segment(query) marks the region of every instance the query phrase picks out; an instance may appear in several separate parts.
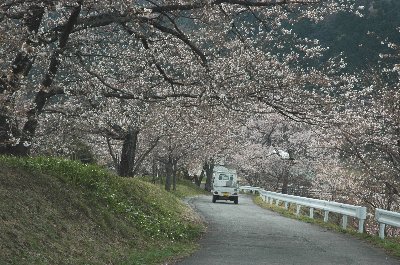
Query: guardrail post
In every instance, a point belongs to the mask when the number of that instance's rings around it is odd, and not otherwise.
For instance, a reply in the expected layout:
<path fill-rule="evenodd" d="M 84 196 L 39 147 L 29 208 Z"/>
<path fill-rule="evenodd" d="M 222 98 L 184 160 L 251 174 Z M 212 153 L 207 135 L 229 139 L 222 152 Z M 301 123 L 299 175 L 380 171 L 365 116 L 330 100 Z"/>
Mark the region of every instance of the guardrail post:
<path fill-rule="evenodd" d="M 379 228 L 379 237 L 382 239 L 384 239 L 385 235 L 385 225 L 384 223 L 380 223 Z"/>
<path fill-rule="evenodd" d="M 365 220 L 363 219 L 359 219 L 358 227 L 358 231 L 359 233 L 363 233 L 364 223 Z"/>
<path fill-rule="evenodd" d="M 296 205 L 296 216 L 299 216 L 301 207 L 301 205 Z"/>
<path fill-rule="evenodd" d="M 314 208 L 310 208 L 310 218 L 312 218 L 313 220 L 314 216 Z"/>
<path fill-rule="evenodd" d="M 271 206 L 273 203 L 273 199 L 274 198 L 270 197 L 270 202 Z"/>
<path fill-rule="evenodd" d="M 276 200 L 276 206 L 279 206 L 280 201 L 278 200 Z"/>
<path fill-rule="evenodd" d="M 324 222 L 328 222 L 329 216 L 329 211 L 324 211 Z"/>
<path fill-rule="evenodd" d="M 288 206 L 288 202 L 285 202 L 285 208 L 287 211 L 289 207 Z"/>
<path fill-rule="evenodd" d="M 348 217 L 347 215 L 343 215 L 342 220 L 342 228 L 345 229 L 346 229 L 347 225 Z"/>
<path fill-rule="evenodd" d="M 367 211 L 366 207 L 360 207 L 357 211 L 357 217 L 359 220 L 358 227 L 358 231 L 359 233 L 363 233 L 364 225 L 365 220 L 367 215 Z"/>

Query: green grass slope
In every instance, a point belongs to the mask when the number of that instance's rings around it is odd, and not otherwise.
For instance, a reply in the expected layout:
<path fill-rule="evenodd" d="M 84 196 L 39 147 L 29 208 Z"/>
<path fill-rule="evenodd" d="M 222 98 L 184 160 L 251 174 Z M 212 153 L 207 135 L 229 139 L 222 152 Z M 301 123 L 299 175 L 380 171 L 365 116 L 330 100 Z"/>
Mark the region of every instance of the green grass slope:
<path fill-rule="evenodd" d="M 22 159 L 0 156 L 0 264 L 158 264 L 177 257 L 186 255 L 196 248 L 195 242 L 204 229 L 203 225 L 191 210 L 183 204 L 177 196 L 166 192 L 159 187 L 137 179 L 117 177 L 94 165 L 85 165 L 73 161 L 50 158 L 34 158 Z M 196 194 L 197 190 L 186 185 L 183 190 L 190 189 L 189 194 Z"/>

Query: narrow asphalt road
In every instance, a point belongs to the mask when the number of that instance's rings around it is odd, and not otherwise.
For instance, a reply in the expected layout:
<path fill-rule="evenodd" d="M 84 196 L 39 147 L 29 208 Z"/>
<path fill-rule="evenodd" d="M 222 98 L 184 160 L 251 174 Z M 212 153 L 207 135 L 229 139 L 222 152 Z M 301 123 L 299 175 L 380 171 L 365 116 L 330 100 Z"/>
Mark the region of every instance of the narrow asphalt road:
<path fill-rule="evenodd" d="M 200 242 L 201 248 L 191 256 L 177 264 L 182 265 L 244 265 L 248 264 L 289 265 L 293 264 L 300 265 L 326 264 L 339 265 L 373 265 L 400 264 L 400 260 L 386 255 L 382 250 L 375 248 L 364 242 L 348 235 L 332 232 L 324 228 L 283 217 L 276 213 L 261 208 L 254 204 L 249 196 L 241 196 L 237 206 L 231 202 L 219 201 L 215 204 L 211 202 L 211 195 L 189 199 L 189 204 L 204 217 L 208 224 L 208 231 Z"/>

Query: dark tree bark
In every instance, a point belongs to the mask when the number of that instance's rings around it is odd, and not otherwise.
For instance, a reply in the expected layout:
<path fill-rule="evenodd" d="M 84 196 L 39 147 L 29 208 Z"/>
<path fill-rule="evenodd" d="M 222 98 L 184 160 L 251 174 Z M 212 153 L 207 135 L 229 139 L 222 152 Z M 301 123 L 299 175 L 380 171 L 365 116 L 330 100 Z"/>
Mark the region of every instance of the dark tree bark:
<path fill-rule="evenodd" d="M 178 160 L 176 159 L 172 159 L 172 165 L 173 163 L 172 172 L 172 178 L 173 176 L 172 181 L 173 191 L 176 191 L 177 177 L 177 164 Z"/>
<path fill-rule="evenodd" d="M 200 176 L 195 175 L 191 178 L 192 182 L 194 179 L 195 186 L 196 184 L 199 188 L 201 185 L 201 183 L 205 175 L 205 171 L 203 169 L 200 174 Z"/>
<path fill-rule="evenodd" d="M 290 174 L 291 169 L 295 162 L 295 161 L 292 154 L 294 152 L 289 152 L 289 157 L 288 162 L 287 160 L 289 166 L 286 169 L 283 173 L 282 180 L 282 193 L 284 194 L 288 194 L 288 190 Z"/>
<path fill-rule="evenodd" d="M 155 184 L 157 179 L 158 179 L 159 173 L 157 161 L 155 158 L 156 157 L 153 157 L 152 162 L 152 183 Z"/>
<path fill-rule="evenodd" d="M 288 172 L 284 172 L 286 173 L 281 177 L 283 177 L 282 180 L 282 194 L 288 194 L 288 185 L 289 179 Z"/>
<path fill-rule="evenodd" d="M 205 171 L 203 170 L 202 170 L 200 175 L 198 178 L 196 175 L 195 181 L 196 185 L 200 187 L 201 185 L 201 183 L 205 175 Z"/>
<path fill-rule="evenodd" d="M 171 189 L 171 181 L 173 173 L 173 160 L 171 155 L 168 155 L 168 159 L 165 164 L 166 173 L 165 190 L 170 191 Z"/>
<path fill-rule="evenodd" d="M 129 128 L 129 129 L 124 139 L 123 145 L 121 153 L 121 157 L 119 167 L 119 175 L 125 177 L 130 176 L 133 172 L 135 160 L 135 156 L 137 147 L 137 142 L 138 138 L 139 130 L 134 130 L 133 128 Z"/>
<path fill-rule="evenodd" d="M 208 160 L 210 161 L 206 161 L 203 167 L 204 172 L 205 170 L 206 175 L 206 179 L 205 190 L 207 191 L 211 191 L 212 187 L 211 188 L 211 183 L 213 175 L 213 171 L 215 163 L 213 159 Z"/>

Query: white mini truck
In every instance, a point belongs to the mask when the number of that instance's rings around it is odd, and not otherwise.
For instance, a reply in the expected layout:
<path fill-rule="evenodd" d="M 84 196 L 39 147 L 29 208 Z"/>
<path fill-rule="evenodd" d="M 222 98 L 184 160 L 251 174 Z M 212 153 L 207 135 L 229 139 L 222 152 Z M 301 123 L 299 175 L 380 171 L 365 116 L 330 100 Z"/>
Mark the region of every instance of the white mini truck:
<path fill-rule="evenodd" d="M 227 200 L 232 201 L 236 204 L 238 204 L 238 195 L 239 191 L 238 187 L 236 170 L 230 169 L 223 166 L 215 166 L 213 172 L 212 185 L 212 189 L 211 191 L 213 195 L 212 202 L 214 203 L 218 200 Z"/>

